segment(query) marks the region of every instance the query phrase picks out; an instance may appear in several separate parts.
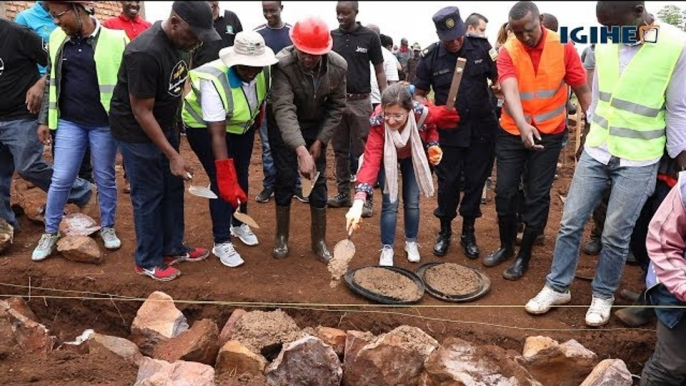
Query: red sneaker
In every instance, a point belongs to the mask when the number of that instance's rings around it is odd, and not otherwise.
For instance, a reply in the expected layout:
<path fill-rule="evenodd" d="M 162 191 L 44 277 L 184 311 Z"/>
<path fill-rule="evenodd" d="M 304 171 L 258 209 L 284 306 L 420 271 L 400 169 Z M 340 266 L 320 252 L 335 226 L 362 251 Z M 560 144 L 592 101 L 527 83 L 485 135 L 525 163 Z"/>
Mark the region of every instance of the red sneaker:
<path fill-rule="evenodd" d="M 155 280 L 160 281 L 170 281 L 175 279 L 181 275 L 181 273 L 178 269 L 171 267 L 166 264 L 161 264 L 160 266 L 148 269 L 136 266 L 134 269 L 136 273 L 143 276 L 147 276 Z"/>
<path fill-rule="evenodd" d="M 210 254 L 209 250 L 202 248 L 188 248 L 188 252 L 184 255 L 176 256 L 167 256 L 163 259 L 165 263 L 170 266 L 183 262 L 197 262 L 205 260 Z"/>

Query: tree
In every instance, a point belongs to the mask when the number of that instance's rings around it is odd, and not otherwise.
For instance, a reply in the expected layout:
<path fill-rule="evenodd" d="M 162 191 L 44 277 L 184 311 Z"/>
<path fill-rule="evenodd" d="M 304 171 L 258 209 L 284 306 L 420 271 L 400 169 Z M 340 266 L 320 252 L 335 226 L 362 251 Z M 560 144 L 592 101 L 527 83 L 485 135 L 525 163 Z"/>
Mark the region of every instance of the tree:
<path fill-rule="evenodd" d="M 686 9 L 683 15 L 681 10 L 678 6 L 672 5 L 665 5 L 657 14 L 657 18 L 666 23 L 677 27 L 685 31 L 684 18 L 686 14 Z"/>

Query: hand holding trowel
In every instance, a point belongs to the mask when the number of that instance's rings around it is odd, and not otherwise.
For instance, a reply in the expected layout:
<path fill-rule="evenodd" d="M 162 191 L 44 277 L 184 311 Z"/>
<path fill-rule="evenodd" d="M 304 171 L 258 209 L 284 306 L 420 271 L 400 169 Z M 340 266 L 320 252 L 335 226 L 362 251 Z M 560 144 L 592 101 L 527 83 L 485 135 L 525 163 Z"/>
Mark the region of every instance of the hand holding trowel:
<path fill-rule="evenodd" d="M 195 196 L 210 199 L 216 199 L 219 197 L 208 187 L 190 185 L 188 189 L 189 193 Z M 189 173 L 187 173 L 187 181 L 192 181 L 192 175 Z"/>

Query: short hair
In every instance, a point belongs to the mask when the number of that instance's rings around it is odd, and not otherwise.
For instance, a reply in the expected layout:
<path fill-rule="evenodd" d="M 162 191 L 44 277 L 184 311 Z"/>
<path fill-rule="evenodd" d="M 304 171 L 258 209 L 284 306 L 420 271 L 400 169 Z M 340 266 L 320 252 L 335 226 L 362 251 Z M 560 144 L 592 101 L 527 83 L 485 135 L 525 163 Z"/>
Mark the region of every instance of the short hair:
<path fill-rule="evenodd" d="M 359 11 L 359 2 L 357 1 L 338 1 L 338 4 L 345 3 L 351 3 L 356 11 Z"/>
<path fill-rule="evenodd" d="M 600 12 L 616 14 L 629 13 L 634 11 L 637 6 L 643 6 L 645 9 L 645 1 L 598 1 L 596 7 L 596 12 Z"/>
<path fill-rule="evenodd" d="M 392 38 L 389 36 L 384 34 L 380 34 L 380 40 L 382 47 L 394 46 L 393 45 L 394 43 Z"/>
<path fill-rule="evenodd" d="M 381 105 L 384 106 L 397 105 L 403 108 L 408 111 L 412 110 L 413 106 L 413 101 L 412 96 L 407 86 L 403 84 L 399 83 L 395 83 L 395 84 L 388 86 L 384 91 L 381 96 Z"/>
<path fill-rule="evenodd" d="M 553 15 L 548 13 L 544 13 L 542 14 L 543 18 L 542 24 L 543 22 L 544 27 L 555 32 L 557 32 L 559 28 L 559 24 L 558 19 Z"/>
<path fill-rule="evenodd" d="M 514 5 L 511 9 L 509 13 L 509 18 L 513 20 L 520 20 L 527 16 L 528 13 L 531 12 L 534 19 L 538 18 L 540 15 L 538 8 L 533 2 L 529 1 L 520 1 Z"/>
<path fill-rule="evenodd" d="M 488 19 L 484 16 L 478 13 L 473 13 L 469 15 L 465 21 L 465 24 L 476 28 L 479 25 L 482 20 L 486 23 L 489 23 Z"/>

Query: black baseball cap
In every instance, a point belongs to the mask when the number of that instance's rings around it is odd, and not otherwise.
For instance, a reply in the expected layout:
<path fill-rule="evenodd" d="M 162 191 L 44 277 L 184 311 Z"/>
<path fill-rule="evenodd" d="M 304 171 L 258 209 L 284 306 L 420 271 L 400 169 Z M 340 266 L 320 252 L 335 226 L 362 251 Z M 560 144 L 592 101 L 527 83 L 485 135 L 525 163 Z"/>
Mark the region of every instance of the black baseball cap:
<path fill-rule="evenodd" d="M 211 7 L 207 1 L 175 1 L 172 6 L 172 9 L 178 16 L 189 24 L 197 39 L 203 42 L 211 42 L 221 40 L 220 36 L 214 27 L 214 22 Z"/>
<path fill-rule="evenodd" d="M 438 11 L 432 18 L 436 28 L 436 31 L 440 40 L 445 41 L 453 40 L 465 35 L 467 29 L 465 23 L 461 20 L 459 9 L 453 6 L 449 6 Z"/>

